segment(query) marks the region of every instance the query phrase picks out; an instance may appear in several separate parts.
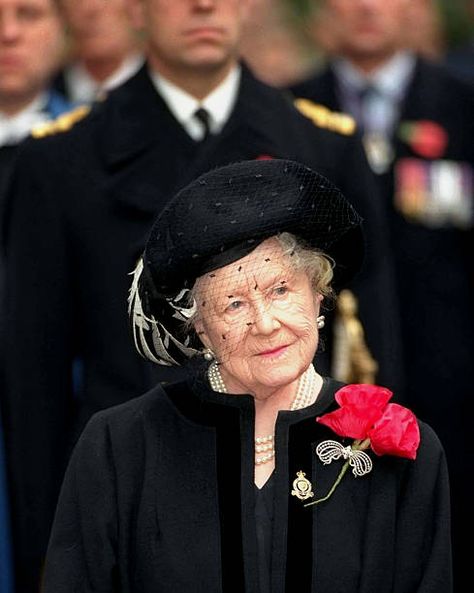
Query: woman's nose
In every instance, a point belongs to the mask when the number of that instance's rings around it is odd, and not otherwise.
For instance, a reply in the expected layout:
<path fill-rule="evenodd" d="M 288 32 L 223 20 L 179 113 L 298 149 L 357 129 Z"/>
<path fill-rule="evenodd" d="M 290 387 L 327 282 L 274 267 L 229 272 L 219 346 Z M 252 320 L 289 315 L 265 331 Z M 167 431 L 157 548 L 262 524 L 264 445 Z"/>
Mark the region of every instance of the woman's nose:
<path fill-rule="evenodd" d="M 210 8 L 214 8 L 216 3 L 216 0 L 193 0 L 194 5 L 198 8 L 200 9 L 209 10 Z"/>
<path fill-rule="evenodd" d="M 269 335 L 281 327 L 281 323 L 275 315 L 272 308 L 262 303 L 260 303 L 255 306 L 253 311 L 254 315 L 251 326 L 251 331 L 254 335 L 259 334 Z"/>

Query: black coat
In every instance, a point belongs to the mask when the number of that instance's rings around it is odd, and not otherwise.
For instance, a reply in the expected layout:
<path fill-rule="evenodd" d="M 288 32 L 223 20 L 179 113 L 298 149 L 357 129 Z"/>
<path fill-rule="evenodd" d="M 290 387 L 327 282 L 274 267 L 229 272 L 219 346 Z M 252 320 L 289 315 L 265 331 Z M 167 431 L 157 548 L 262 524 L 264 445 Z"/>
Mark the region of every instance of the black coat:
<path fill-rule="evenodd" d="M 19 148 L 19 144 L 11 144 L 0 147 L 0 574 L 0 589 L 10 590 L 10 584 L 12 580 L 12 568 L 10 560 L 11 555 L 9 503 L 6 476 L 6 457 L 4 451 L 4 441 L 3 418 L 6 391 L 5 382 L 5 352 L 7 348 L 5 336 L 5 300 L 4 255 L 3 249 L 4 237 L 4 213 L 10 178 L 15 166 L 16 159 Z M 54 118 L 72 109 L 72 105 L 67 102 L 65 98 L 50 90 L 43 111 L 45 119 Z"/>
<path fill-rule="evenodd" d="M 400 119 L 392 140 L 396 156 L 393 169 L 379 178 L 386 219 L 391 231 L 391 248 L 396 260 L 398 301 L 401 314 L 406 382 L 405 403 L 433 426 L 445 446 L 451 476 L 455 548 L 456 572 L 462 581 L 470 575 L 471 560 L 462 541 L 472 533 L 471 502 L 465 483 L 465 471 L 472 463 L 470 451 L 472 433 L 474 369 L 474 243 L 473 220 L 465 230 L 446 224 L 432 227 L 406 219 L 394 206 L 395 179 L 394 170 L 404 159 L 411 158 L 427 170 L 437 159 L 423 158 L 415 148 L 400 137 L 401 123 L 427 120 L 439 124 L 447 132 L 448 144 L 440 159 L 462 166 L 474 181 L 474 89 L 455 78 L 441 67 L 419 59 L 411 82 L 404 98 Z M 337 110 L 341 108 L 335 75 L 330 67 L 318 75 L 296 86 L 292 91 L 298 96 L 303 96 Z M 474 215 L 474 194 L 472 182 L 465 190 L 466 203 Z"/>
<path fill-rule="evenodd" d="M 389 305 L 391 280 L 384 232 L 379 219 L 373 182 L 358 138 L 318 128 L 294 108 L 291 101 L 278 91 L 259 82 L 244 68 L 237 104 L 224 130 L 201 147 L 190 139 L 165 106 L 144 69 L 93 109 L 92 113 L 67 133 L 27 143 L 20 155 L 13 184 L 7 253 L 9 294 L 8 391 L 9 402 L 8 431 L 14 499 L 14 531 L 20 578 L 37 571 L 44 553 L 58 491 L 72 442 L 92 413 L 142 394 L 159 380 L 176 379 L 176 370 L 155 367 L 143 361 L 133 349 L 127 321 L 127 296 L 133 270 L 154 217 L 176 190 L 198 174 L 230 162 L 267 156 L 302 161 L 324 174 L 339 186 L 366 220 L 369 247 L 365 271 L 354 287 L 361 300 L 361 312 L 373 352 L 383 368 L 383 382 L 390 384 L 392 360 L 398 326 Z"/>
<path fill-rule="evenodd" d="M 140 398 L 97 414 L 89 423 L 74 452 L 62 490 L 48 552 L 43 593 L 69 593 L 73 591 L 119 593 L 259 593 L 255 513 L 254 458 L 254 409 L 252 397 L 213 393 L 202 378 L 190 382 L 159 387 Z M 420 422 L 421 442 L 415 461 L 391 456 L 373 457 L 372 473 L 356 478 L 348 471 L 328 501 L 310 507 L 291 494 L 293 481 L 301 470 L 312 483 L 315 496 L 322 497 L 330 490 L 343 464 L 342 459 L 324 467 L 314 453 L 316 445 L 323 440 L 340 438 L 314 418 L 336 408 L 333 392 L 342 385 L 327 378 L 315 404 L 298 412 L 280 412 L 276 427 L 273 514 L 272 593 L 300 591 L 307 593 L 451 593 L 449 497 L 446 462 L 439 440 L 428 426 Z"/>

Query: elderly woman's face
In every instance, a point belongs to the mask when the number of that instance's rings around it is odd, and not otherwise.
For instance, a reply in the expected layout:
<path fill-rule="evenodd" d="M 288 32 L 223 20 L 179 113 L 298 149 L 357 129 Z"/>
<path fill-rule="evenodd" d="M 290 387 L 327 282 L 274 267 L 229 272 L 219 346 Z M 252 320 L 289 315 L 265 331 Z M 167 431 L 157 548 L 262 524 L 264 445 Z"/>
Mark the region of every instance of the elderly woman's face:
<path fill-rule="evenodd" d="M 204 345 L 212 349 L 221 365 L 220 370 L 229 391 L 237 393 L 252 393 L 258 395 L 289 384 L 296 380 L 312 361 L 317 348 L 318 338 L 316 323 L 322 297 L 314 293 L 310 279 L 304 271 L 296 270 L 289 255 L 284 255 L 280 244 L 274 237 L 262 243 L 249 255 L 231 264 L 198 279 L 196 286 L 199 319 L 196 323 L 196 329 Z"/>

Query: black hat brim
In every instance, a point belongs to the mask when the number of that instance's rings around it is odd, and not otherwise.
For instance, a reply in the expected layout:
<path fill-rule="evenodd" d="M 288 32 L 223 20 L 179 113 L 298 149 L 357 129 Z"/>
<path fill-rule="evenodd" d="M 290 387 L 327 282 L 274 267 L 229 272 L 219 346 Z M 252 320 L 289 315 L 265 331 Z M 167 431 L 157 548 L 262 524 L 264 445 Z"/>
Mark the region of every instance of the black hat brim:
<path fill-rule="evenodd" d="M 336 291 L 346 286 L 361 268 L 364 255 L 364 239 L 361 226 L 362 219 L 336 186 L 323 176 L 303 165 L 292 161 L 274 159 L 266 161 L 246 161 L 225 166 L 205 174 L 188 185 L 173 198 L 155 221 L 146 246 L 144 257 L 147 278 L 152 281 L 153 296 L 161 298 L 173 296 L 183 288 L 191 288 L 198 276 L 244 257 L 265 239 L 283 232 L 290 232 L 304 241 L 308 246 L 323 251 L 335 261 L 333 285 Z"/>

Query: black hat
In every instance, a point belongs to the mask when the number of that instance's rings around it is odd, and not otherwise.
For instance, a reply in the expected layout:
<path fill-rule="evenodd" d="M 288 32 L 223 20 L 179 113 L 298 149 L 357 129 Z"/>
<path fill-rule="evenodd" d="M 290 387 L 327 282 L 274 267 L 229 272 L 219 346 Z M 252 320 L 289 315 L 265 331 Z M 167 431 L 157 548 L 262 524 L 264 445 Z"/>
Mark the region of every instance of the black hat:
<path fill-rule="evenodd" d="M 361 266 L 364 248 L 360 217 L 336 186 L 326 178 L 300 163 L 280 159 L 239 162 L 215 169 L 199 177 L 179 192 L 163 210 L 154 223 L 145 249 L 144 264 L 158 296 L 174 296 L 181 288 L 190 288 L 198 276 L 244 257 L 265 239 L 282 232 L 291 232 L 307 244 L 324 252 L 335 261 L 334 284 L 337 290 L 352 278 Z"/>
<path fill-rule="evenodd" d="M 243 161 L 217 168 L 201 176 L 182 189 L 159 214 L 151 230 L 139 268 L 136 272 L 129 300 L 129 307 L 137 350 L 144 356 L 162 364 L 174 364 L 184 352 L 185 356 L 192 356 L 191 339 L 188 335 L 184 342 L 176 335 L 187 316 L 183 289 L 191 289 L 197 277 L 238 260 L 251 252 L 264 240 L 283 232 L 293 233 L 308 246 L 322 251 L 335 261 L 333 286 L 338 291 L 359 271 L 363 260 L 364 244 L 361 227 L 362 219 L 336 186 L 323 176 L 300 163 L 281 159 Z M 148 330 L 153 331 L 153 336 L 149 337 Z"/>

